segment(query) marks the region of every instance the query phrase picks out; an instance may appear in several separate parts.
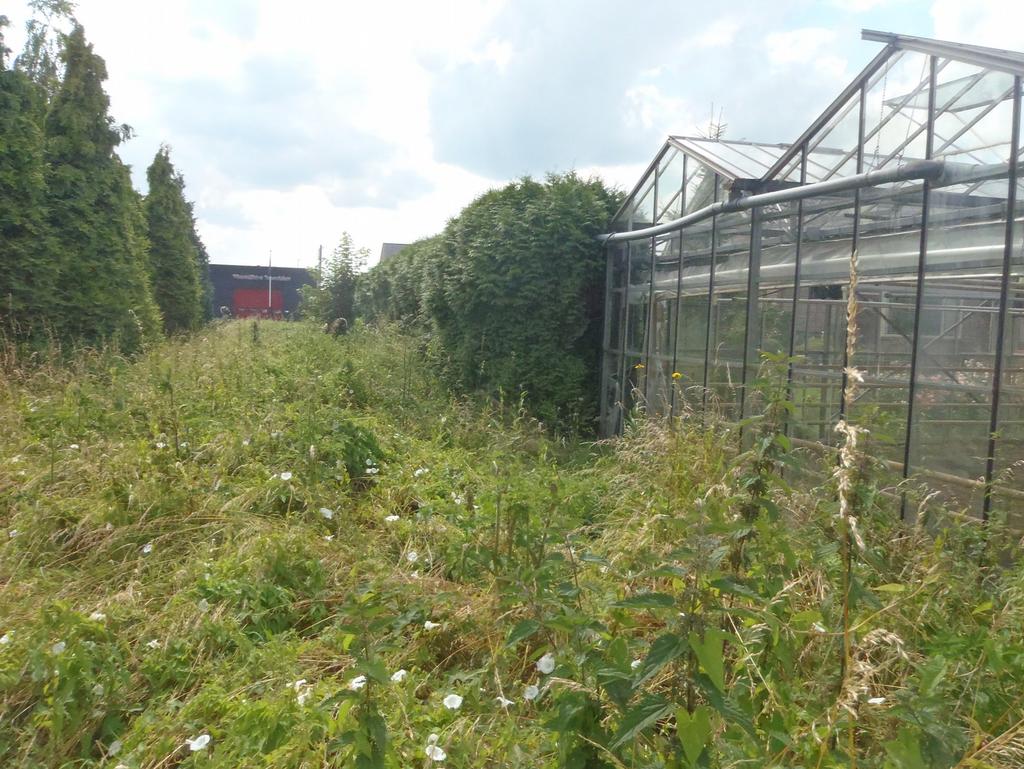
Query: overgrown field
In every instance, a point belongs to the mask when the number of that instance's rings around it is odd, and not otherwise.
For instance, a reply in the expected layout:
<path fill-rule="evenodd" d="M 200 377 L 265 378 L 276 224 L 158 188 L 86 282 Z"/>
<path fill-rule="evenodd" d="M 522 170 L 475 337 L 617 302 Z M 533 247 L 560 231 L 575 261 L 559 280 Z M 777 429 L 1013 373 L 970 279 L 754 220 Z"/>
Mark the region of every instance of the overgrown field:
<path fill-rule="evenodd" d="M 432 378 L 411 339 L 365 328 L 339 340 L 302 325 L 233 323 L 163 345 L 133 363 L 100 353 L 66 366 L 6 364 L 0 411 L 0 766 L 153 767 L 886 767 L 1024 767 L 1024 579 L 1013 537 L 930 508 L 917 529 L 894 522 L 890 500 L 866 464 L 851 479 L 863 548 L 839 525 L 832 481 L 805 493 L 788 487 L 789 464 L 822 462 L 793 454 L 768 421 L 744 427 L 758 436 L 750 452 L 735 454 L 736 436 L 725 426 L 636 429 L 620 442 L 598 445 L 553 438 L 511 404 L 480 405 L 452 399 Z"/>

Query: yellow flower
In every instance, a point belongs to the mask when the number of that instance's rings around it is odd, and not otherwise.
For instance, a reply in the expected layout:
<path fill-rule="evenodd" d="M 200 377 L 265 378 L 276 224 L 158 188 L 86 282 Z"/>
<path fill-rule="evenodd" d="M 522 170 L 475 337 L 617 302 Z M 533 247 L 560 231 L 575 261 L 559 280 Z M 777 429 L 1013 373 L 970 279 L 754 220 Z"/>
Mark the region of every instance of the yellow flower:
<path fill-rule="evenodd" d="M 674 380 L 678 380 L 682 378 L 682 374 L 679 372 L 673 372 L 672 375 L 672 379 Z"/>
<path fill-rule="evenodd" d="M 639 363 L 635 364 L 634 368 L 638 370 L 640 369 L 644 369 L 645 365 L 642 363 Z"/>

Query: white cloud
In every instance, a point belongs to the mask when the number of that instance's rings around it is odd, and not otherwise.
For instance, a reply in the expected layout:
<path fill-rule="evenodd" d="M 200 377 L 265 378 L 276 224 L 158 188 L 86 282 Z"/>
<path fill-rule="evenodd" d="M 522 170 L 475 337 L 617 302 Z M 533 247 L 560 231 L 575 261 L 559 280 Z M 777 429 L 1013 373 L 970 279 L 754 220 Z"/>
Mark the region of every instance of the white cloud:
<path fill-rule="evenodd" d="M 823 48 L 835 40 L 836 34 L 833 30 L 822 28 L 815 27 L 796 29 L 768 34 L 765 38 L 764 44 L 770 63 L 777 65 L 789 65 L 809 62 L 817 57 Z"/>
<path fill-rule="evenodd" d="M 740 28 L 739 22 L 731 18 L 725 18 L 714 21 L 706 27 L 690 41 L 692 45 L 702 48 L 724 47 L 731 44 Z"/>
<path fill-rule="evenodd" d="M 894 0 L 831 0 L 831 5 L 839 10 L 852 13 L 864 13 L 893 4 Z"/>
<path fill-rule="evenodd" d="M 935 38 L 1020 51 L 1024 51 L 1024 4 L 1018 0 L 973 0 L 969 3 L 958 0 L 935 0 L 931 9 Z"/>

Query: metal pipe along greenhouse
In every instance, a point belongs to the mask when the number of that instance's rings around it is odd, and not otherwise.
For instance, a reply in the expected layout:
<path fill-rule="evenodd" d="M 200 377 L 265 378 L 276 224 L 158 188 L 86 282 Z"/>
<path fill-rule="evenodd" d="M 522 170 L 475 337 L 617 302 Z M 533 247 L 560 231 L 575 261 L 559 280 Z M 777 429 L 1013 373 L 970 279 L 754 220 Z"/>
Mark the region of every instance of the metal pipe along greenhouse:
<path fill-rule="evenodd" d="M 1021 132 L 1023 53 L 866 30 L 862 36 L 885 47 L 792 145 L 670 136 L 621 207 L 605 240 L 608 258 L 601 401 L 602 433 L 617 434 L 635 408 L 654 418 L 713 410 L 734 422 L 756 413 L 755 381 L 765 356 L 780 360 L 794 412 L 787 429 L 793 441 L 835 446 L 835 423 L 844 418 L 870 429 L 870 451 L 907 479 L 922 479 L 983 519 L 998 510 L 1019 516 L 1024 510 L 1024 181 Z M 847 310 L 855 254 L 858 315 L 853 360 L 847 360 Z M 864 377 L 851 398 L 845 385 L 851 367 Z"/>

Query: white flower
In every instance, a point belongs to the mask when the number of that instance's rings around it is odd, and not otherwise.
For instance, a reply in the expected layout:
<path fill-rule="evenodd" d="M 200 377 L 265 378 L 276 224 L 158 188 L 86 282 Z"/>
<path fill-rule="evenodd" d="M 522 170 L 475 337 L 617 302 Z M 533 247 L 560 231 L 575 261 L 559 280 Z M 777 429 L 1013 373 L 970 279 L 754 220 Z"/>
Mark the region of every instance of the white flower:
<path fill-rule="evenodd" d="M 147 555 L 151 553 L 153 549 L 153 543 L 149 542 L 144 545 L 141 549 L 142 553 Z"/>
<path fill-rule="evenodd" d="M 309 699 L 312 695 L 312 686 L 308 685 L 306 679 L 300 679 L 291 684 L 291 686 L 296 693 L 296 699 L 299 706 L 303 706 Z"/>
<path fill-rule="evenodd" d="M 536 662 L 536 667 L 539 672 L 546 675 L 552 673 L 555 667 L 555 659 L 554 655 L 550 653 L 546 653 Z"/>
<path fill-rule="evenodd" d="M 827 633 L 827 629 L 819 622 L 815 622 L 812 627 L 815 632 L 823 634 Z"/>
<path fill-rule="evenodd" d="M 319 511 L 322 517 L 328 520 L 333 519 L 334 511 L 330 509 L 325 507 L 320 507 Z"/>
<path fill-rule="evenodd" d="M 431 733 L 427 739 L 427 745 L 425 749 L 425 753 L 427 757 L 434 761 L 444 761 L 446 758 L 446 752 L 436 745 L 439 740 L 439 736 L 435 733 Z"/>
<path fill-rule="evenodd" d="M 0 636 L 0 645 L 5 645 L 9 644 L 12 640 L 13 631 L 9 631 Z"/>
<path fill-rule="evenodd" d="M 873 697 L 867 700 L 868 703 L 874 705 L 880 705 L 885 703 L 885 697 Z"/>
<path fill-rule="evenodd" d="M 420 578 L 420 574 L 418 570 L 414 570 L 409 576 L 413 579 L 418 579 Z"/>
<path fill-rule="evenodd" d="M 406 560 L 411 563 L 415 563 L 418 560 L 419 556 L 418 552 L 413 550 L 414 551 L 409 551 L 406 555 Z"/>
<path fill-rule="evenodd" d="M 115 528 L 112 522 L 107 522 L 105 526 L 105 530 L 107 531 L 111 531 Z"/>
<path fill-rule="evenodd" d="M 187 448 L 189 445 L 190 444 L 186 441 L 184 441 L 180 443 L 180 447 L 183 448 Z"/>
<path fill-rule="evenodd" d="M 196 737 L 187 739 L 186 743 L 192 753 L 203 750 L 207 747 L 211 739 L 209 734 L 204 733 Z"/>
<path fill-rule="evenodd" d="M 428 620 L 424 622 L 424 628 L 429 631 L 431 631 L 441 627 L 441 623 L 436 623 Z"/>
<path fill-rule="evenodd" d="M 156 443 L 155 445 L 157 449 L 162 449 L 166 448 L 167 444 L 161 441 Z"/>
<path fill-rule="evenodd" d="M 370 475 L 375 475 L 379 473 L 379 468 L 375 467 L 369 467 L 366 469 L 366 473 Z"/>
<path fill-rule="evenodd" d="M 370 458 L 365 459 L 365 463 L 367 467 L 371 467 L 375 465 L 374 459 Z"/>
<path fill-rule="evenodd" d="M 448 694 L 443 700 L 443 705 L 450 710 L 458 710 L 463 702 L 463 697 L 456 694 Z"/>
<path fill-rule="evenodd" d="M 325 541 L 329 542 L 333 541 L 334 537 L 334 535 L 325 535 L 324 538 Z"/>
<path fill-rule="evenodd" d="M 78 443 L 70 444 L 69 448 L 73 450 L 77 450 L 80 448 Z"/>
<path fill-rule="evenodd" d="M 635 670 L 640 667 L 642 663 L 642 659 L 634 659 L 631 663 L 631 669 Z"/>
<path fill-rule="evenodd" d="M 414 477 L 420 477 L 428 472 L 429 472 L 429 468 L 422 467 L 424 468 L 419 468 L 413 472 Z"/>
<path fill-rule="evenodd" d="M 152 639 L 145 645 L 151 649 L 157 649 L 161 647 L 161 642 L 157 639 Z"/>
<path fill-rule="evenodd" d="M 385 517 L 384 520 L 385 522 L 392 523 L 400 520 L 400 515 L 392 514 Z"/>
<path fill-rule="evenodd" d="M 197 607 L 201 612 L 205 612 L 209 610 L 210 605 L 207 599 L 203 598 L 198 602 Z"/>
<path fill-rule="evenodd" d="M 243 438 L 242 445 L 245 446 L 249 446 L 251 442 L 249 438 L 245 438 L 244 440 Z"/>
<path fill-rule="evenodd" d="M 435 744 L 428 744 L 425 749 L 425 755 L 433 761 L 444 761 L 447 756 L 444 750 Z"/>
<path fill-rule="evenodd" d="M 502 696 L 497 696 L 496 700 L 501 707 L 506 708 L 515 703 L 513 701 L 508 699 Z"/>
<path fill-rule="evenodd" d="M 400 683 L 404 681 L 408 675 L 407 671 L 403 669 L 399 669 L 391 675 L 390 680 L 395 683 Z"/>
<path fill-rule="evenodd" d="M 537 686 L 531 684 L 525 688 L 523 696 L 526 701 L 533 701 L 538 697 L 540 692 Z"/>
<path fill-rule="evenodd" d="M 294 475 L 290 471 L 282 471 L 279 476 L 282 481 L 290 481 Z"/>
<path fill-rule="evenodd" d="M 358 691 L 365 687 L 367 680 L 366 675 L 359 675 L 349 681 L 348 688 L 352 691 Z"/>
<path fill-rule="evenodd" d="M 55 655 L 61 654 L 65 651 L 66 647 L 66 643 L 63 641 L 58 641 L 51 646 L 51 652 Z"/>
<path fill-rule="evenodd" d="M 98 622 L 102 622 L 106 619 L 106 615 L 104 613 L 97 611 L 93 611 L 90 616 L 90 620 Z"/>
<path fill-rule="evenodd" d="M 19 531 L 16 529 L 11 529 L 8 533 L 9 538 L 14 538 L 19 535 Z"/>
<path fill-rule="evenodd" d="M 115 739 L 109 746 L 107 750 L 107 756 L 113 756 L 120 752 L 123 747 L 123 742 L 119 739 Z"/>
<path fill-rule="evenodd" d="M 105 694 L 105 689 L 102 684 L 97 683 L 93 686 L 91 690 L 93 695 L 97 697 L 101 697 Z"/>

